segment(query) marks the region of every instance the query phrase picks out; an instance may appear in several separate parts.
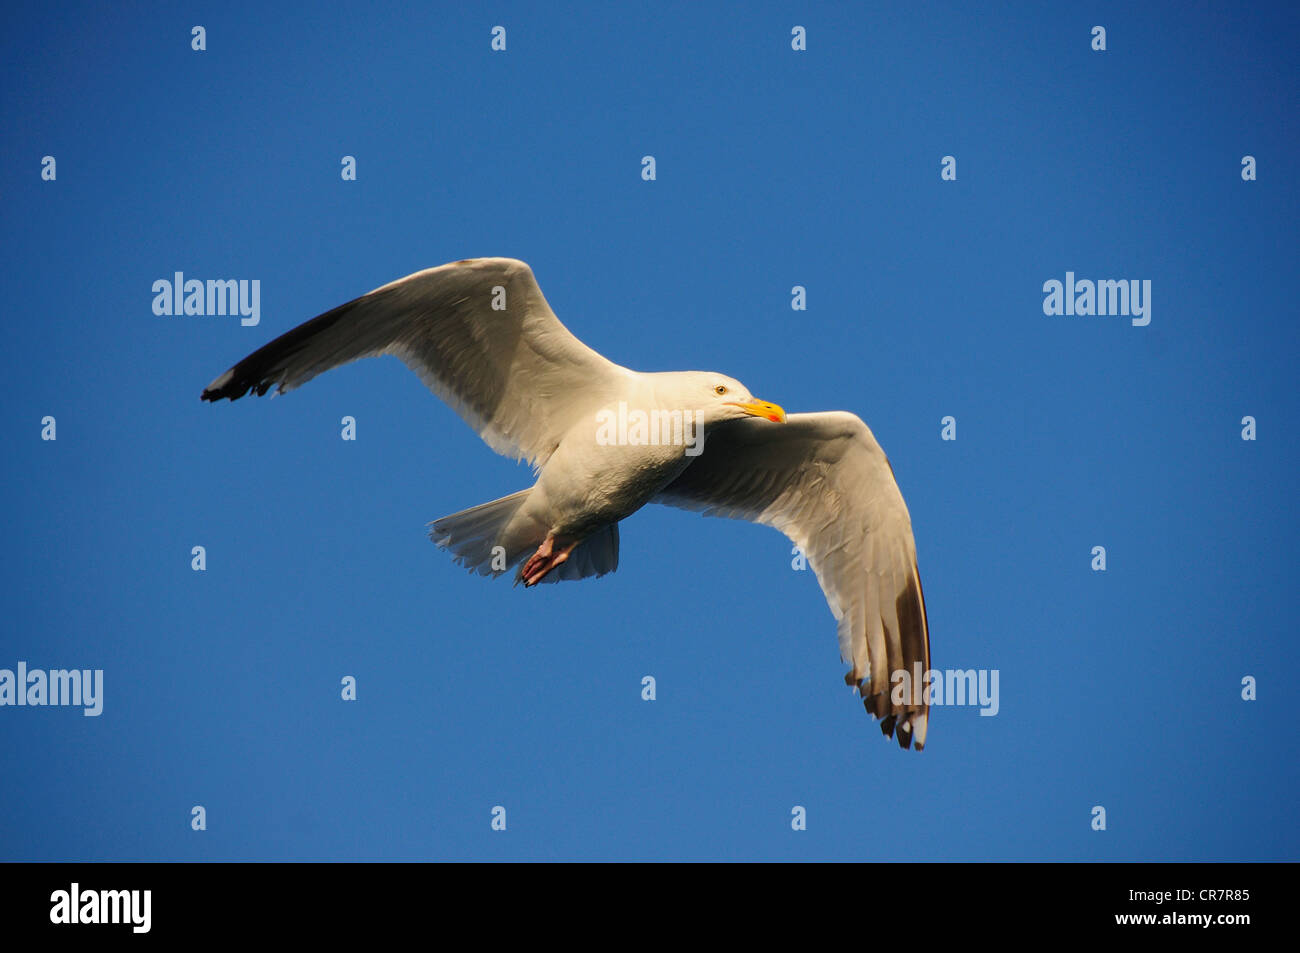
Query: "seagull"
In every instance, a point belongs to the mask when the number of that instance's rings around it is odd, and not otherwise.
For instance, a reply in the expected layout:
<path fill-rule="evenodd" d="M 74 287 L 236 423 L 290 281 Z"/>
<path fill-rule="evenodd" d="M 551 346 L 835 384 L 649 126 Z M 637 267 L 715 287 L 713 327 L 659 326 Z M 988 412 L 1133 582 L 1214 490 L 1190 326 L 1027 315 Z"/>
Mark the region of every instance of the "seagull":
<path fill-rule="evenodd" d="M 641 373 L 613 363 L 578 340 L 553 314 L 528 264 L 508 257 L 460 260 L 411 274 L 328 311 L 276 338 L 214 379 L 200 395 L 205 402 L 290 391 L 325 371 L 364 357 L 395 354 L 498 453 L 532 464 L 537 479 L 531 487 L 431 522 L 429 536 L 461 565 L 483 576 L 514 575 L 525 586 L 604 575 L 618 568 L 620 522 L 650 502 L 771 526 L 783 533 L 806 555 L 837 623 L 841 658 L 852 667 L 845 676 L 886 736 L 921 751 L 926 741 L 928 706 L 924 682 L 930 669 L 928 626 L 910 517 L 888 460 L 867 425 L 852 412 L 786 413 L 778 404 L 756 399 L 737 379 L 709 371 Z"/>

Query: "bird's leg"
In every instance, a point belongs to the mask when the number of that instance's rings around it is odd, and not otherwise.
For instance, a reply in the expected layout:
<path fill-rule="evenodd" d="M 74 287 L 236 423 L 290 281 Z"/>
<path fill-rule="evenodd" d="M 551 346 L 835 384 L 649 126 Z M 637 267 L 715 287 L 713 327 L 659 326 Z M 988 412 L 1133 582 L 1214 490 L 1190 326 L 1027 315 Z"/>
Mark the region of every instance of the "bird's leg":
<path fill-rule="evenodd" d="M 552 553 L 553 535 L 548 533 L 547 537 L 532 556 L 531 555 L 520 571 L 520 577 L 527 585 L 529 578 L 537 566 L 548 559 Z"/>
<path fill-rule="evenodd" d="M 554 535 L 550 533 L 521 569 L 520 576 L 526 587 L 530 587 L 538 583 L 547 573 L 565 562 L 578 542 L 573 542 L 557 551 L 554 550 Z"/>

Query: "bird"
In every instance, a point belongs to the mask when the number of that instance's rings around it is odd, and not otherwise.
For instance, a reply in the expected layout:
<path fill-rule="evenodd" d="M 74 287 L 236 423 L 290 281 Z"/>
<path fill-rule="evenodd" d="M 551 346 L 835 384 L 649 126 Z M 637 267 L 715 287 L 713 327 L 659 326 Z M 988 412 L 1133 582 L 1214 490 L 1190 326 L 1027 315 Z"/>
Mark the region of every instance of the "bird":
<path fill-rule="evenodd" d="M 929 706 L 924 683 L 930 671 L 929 630 L 910 516 L 888 459 L 865 422 L 851 412 L 791 413 L 754 395 L 737 379 L 715 372 L 638 372 L 614 363 L 581 342 L 555 317 L 527 263 L 512 258 L 476 258 L 439 265 L 395 280 L 295 327 L 241 360 L 210 383 L 200 395 L 203 401 L 287 393 L 325 371 L 368 356 L 395 355 L 500 454 L 532 464 L 533 486 L 430 522 L 428 535 L 460 565 L 483 576 L 513 575 L 525 586 L 603 576 L 619 566 L 619 523 L 650 502 L 766 525 L 783 533 L 805 554 L 835 619 L 845 678 L 888 738 L 919 751 L 925 746 Z"/>

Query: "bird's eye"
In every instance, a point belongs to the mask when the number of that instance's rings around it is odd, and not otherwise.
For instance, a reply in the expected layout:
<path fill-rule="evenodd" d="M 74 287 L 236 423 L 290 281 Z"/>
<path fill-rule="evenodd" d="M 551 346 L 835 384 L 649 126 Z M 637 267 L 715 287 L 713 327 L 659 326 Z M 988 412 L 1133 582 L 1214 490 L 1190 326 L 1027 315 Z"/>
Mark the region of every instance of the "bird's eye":
<path fill-rule="evenodd" d="M 719 395 L 725 395 L 727 392 L 727 387 L 724 385 L 717 385 L 715 388 L 715 393 Z"/>

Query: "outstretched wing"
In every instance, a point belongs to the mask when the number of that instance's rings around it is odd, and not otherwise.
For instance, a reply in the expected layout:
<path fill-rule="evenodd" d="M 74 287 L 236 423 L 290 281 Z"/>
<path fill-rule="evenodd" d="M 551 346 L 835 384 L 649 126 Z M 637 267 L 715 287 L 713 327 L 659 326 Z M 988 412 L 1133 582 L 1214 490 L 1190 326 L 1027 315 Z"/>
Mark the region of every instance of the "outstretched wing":
<path fill-rule="evenodd" d="M 203 391 L 202 400 L 237 399 L 250 390 L 260 396 L 273 386 L 284 394 L 327 370 L 361 358 L 389 354 L 399 357 L 499 453 L 542 466 L 566 431 L 592 408 L 606 403 L 627 370 L 615 365 L 574 337 L 551 311 L 528 265 L 515 259 L 485 258 L 457 262 L 421 271 L 386 285 L 304 323 L 251 354 L 216 379 Z"/>
<path fill-rule="evenodd" d="M 784 425 L 749 418 L 717 426 L 707 431 L 703 453 L 654 501 L 700 511 L 707 515 L 744 519 L 778 528 L 805 552 L 837 621 L 841 657 L 853 667 L 844 679 L 862 694 L 866 709 L 880 720 L 886 736 L 895 732 L 901 747 L 925 747 L 928 711 L 924 678 L 930 664 L 928 628 L 909 514 L 887 459 L 863 420 L 847 412 L 790 415 Z M 908 679 L 898 681 L 900 700 L 893 698 L 891 678 L 904 670 Z"/>

